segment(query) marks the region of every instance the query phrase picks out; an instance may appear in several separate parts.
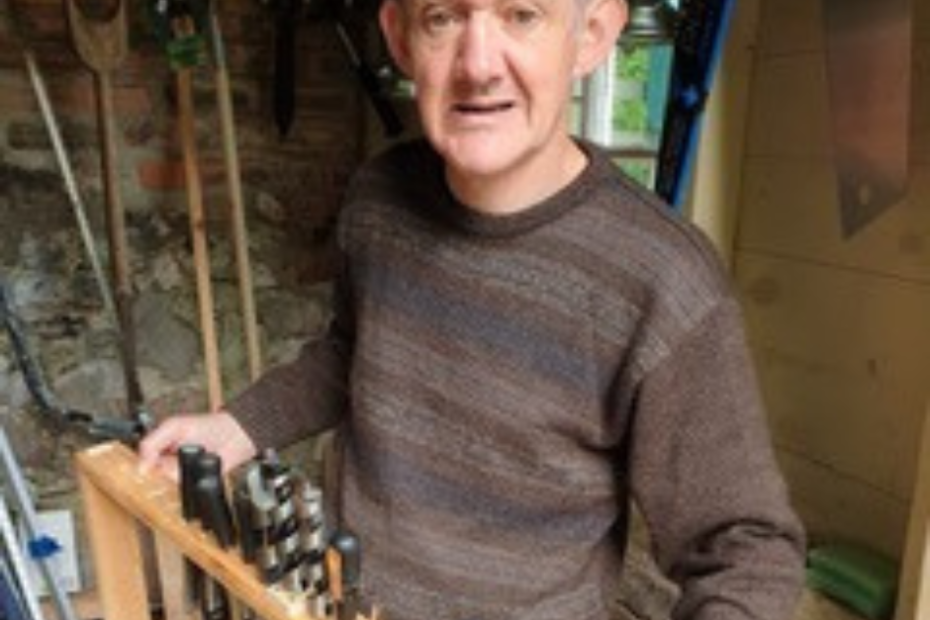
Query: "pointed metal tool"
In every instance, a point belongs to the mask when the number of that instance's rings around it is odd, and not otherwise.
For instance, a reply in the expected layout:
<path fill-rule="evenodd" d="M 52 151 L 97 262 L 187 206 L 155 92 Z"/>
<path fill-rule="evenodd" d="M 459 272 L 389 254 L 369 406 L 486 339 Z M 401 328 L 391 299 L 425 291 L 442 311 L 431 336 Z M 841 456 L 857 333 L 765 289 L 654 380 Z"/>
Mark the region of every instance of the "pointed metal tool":
<path fill-rule="evenodd" d="M 911 92 L 912 0 L 823 0 L 823 8 L 833 141 L 843 237 L 849 238 L 903 199 L 907 192 L 909 172 L 909 121 Z"/>

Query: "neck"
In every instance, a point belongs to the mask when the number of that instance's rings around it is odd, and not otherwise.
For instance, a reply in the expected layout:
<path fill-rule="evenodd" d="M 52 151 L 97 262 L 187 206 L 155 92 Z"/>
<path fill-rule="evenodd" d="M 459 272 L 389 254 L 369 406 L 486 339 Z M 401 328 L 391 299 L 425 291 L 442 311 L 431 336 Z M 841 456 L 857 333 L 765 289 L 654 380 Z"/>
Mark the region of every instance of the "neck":
<path fill-rule="evenodd" d="M 471 173 L 458 174 L 453 168 L 446 168 L 446 177 L 452 192 L 460 202 L 479 212 L 490 215 L 507 215 L 525 210 L 552 196 L 572 182 L 583 170 L 587 162 L 585 155 L 573 140 L 569 139 L 556 153 L 525 162 L 521 165 L 496 174 L 478 175 Z"/>

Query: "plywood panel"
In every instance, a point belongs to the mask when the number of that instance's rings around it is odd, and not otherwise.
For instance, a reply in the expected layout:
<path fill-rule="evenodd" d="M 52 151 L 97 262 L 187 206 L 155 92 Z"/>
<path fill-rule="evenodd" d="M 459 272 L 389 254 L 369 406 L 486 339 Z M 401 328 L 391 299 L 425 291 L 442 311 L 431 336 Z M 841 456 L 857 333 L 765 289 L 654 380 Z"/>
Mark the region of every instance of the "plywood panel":
<path fill-rule="evenodd" d="M 793 258 L 917 281 L 930 282 L 930 191 L 930 166 L 914 167 L 910 194 L 902 203 L 893 207 L 871 225 L 850 239 L 844 239 L 841 232 L 833 165 L 828 162 L 804 162 L 783 159 L 755 158 L 746 162 L 743 189 L 743 208 L 741 213 L 739 247 L 744 250 Z"/>
<path fill-rule="evenodd" d="M 826 73 L 822 54 L 809 53 L 784 56 L 766 56 L 759 59 L 755 66 L 751 96 L 752 105 L 747 140 L 747 153 L 751 156 L 776 156 L 789 159 L 818 160 L 829 160 L 831 154 Z"/>
<path fill-rule="evenodd" d="M 901 553 L 908 510 L 906 502 L 891 497 L 881 491 L 811 459 L 806 455 L 779 450 L 778 456 L 783 472 L 790 482 L 790 489 L 793 503 L 804 521 L 812 541 L 829 540 L 854 540 L 869 545 L 894 557 Z"/>
<path fill-rule="evenodd" d="M 920 0 L 913 1 L 913 9 L 915 28 L 915 36 L 919 39 L 930 40 L 930 3 L 924 2 Z"/>
<path fill-rule="evenodd" d="M 822 3 L 805 0 L 763 0 L 754 70 L 735 255 L 737 280 L 745 302 L 752 341 L 780 455 L 805 520 L 813 530 L 860 538 L 896 555 L 902 548 L 915 475 L 920 424 L 926 409 L 930 370 L 930 2 L 913 1 L 915 40 L 911 130 L 912 180 L 908 197 L 851 240 L 840 235 L 824 51 Z"/>
<path fill-rule="evenodd" d="M 741 252 L 737 266 L 737 281 L 744 299 L 749 332 L 777 440 L 794 453 L 805 454 L 828 467 L 902 500 L 911 494 L 920 424 L 926 406 L 927 376 L 930 371 L 930 287 L 822 265 Z"/>
<path fill-rule="evenodd" d="M 821 2 L 808 0 L 766 0 L 763 4 L 763 12 L 759 36 L 760 52 L 764 54 L 774 54 L 781 55 L 802 52 L 808 52 L 822 48 L 823 44 Z"/>
<path fill-rule="evenodd" d="M 912 59 L 914 65 L 913 69 L 912 90 L 913 88 L 911 121 L 912 131 L 912 156 L 915 164 L 930 164 L 930 3 L 923 2 L 920 11 L 925 16 L 924 21 L 915 24 L 915 47 Z"/>

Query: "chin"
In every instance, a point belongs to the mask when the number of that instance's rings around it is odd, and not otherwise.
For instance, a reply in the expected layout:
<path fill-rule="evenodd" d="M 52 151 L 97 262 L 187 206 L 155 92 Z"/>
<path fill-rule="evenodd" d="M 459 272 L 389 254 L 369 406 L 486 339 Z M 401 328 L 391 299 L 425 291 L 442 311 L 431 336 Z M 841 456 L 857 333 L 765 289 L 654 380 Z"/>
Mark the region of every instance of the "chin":
<path fill-rule="evenodd" d="M 491 176 L 499 174 L 514 167 L 521 158 L 518 149 L 486 137 L 477 139 L 471 139 L 465 142 L 459 141 L 440 150 L 448 165 L 460 174 L 466 174 L 472 176 Z"/>

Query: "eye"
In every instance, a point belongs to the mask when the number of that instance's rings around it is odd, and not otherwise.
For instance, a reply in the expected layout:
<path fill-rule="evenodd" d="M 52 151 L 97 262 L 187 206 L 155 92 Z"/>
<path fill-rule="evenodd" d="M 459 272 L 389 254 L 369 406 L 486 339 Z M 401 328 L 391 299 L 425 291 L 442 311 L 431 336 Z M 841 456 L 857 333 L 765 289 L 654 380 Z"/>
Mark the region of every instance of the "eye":
<path fill-rule="evenodd" d="M 432 35 L 438 35 L 450 29 L 456 22 L 456 16 L 454 12 L 446 8 L 440 7 L 433 7 L 424 12 L 421 20 L 424 31 Z"/>
<path fill-rule="evenodd" d="M 528 29 L 538 24 L 542 18 L 542 14 L 537 8 L 527 5 L 515 5 L 507 9 L 506 14 L 507 23 L 516 28 L 523 30 Z"/>

